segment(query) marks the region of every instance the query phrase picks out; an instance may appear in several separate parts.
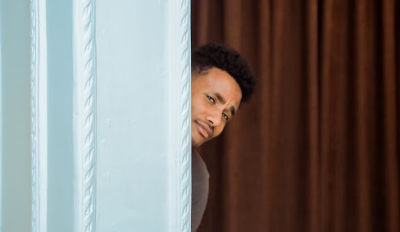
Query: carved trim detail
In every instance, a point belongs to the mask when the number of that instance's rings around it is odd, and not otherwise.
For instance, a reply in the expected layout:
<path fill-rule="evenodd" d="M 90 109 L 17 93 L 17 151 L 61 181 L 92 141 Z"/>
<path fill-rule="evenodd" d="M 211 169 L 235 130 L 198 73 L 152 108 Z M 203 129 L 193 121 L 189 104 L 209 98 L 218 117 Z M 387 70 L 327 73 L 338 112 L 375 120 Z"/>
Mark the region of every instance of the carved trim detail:
<path fill-rule="evenodd" d="M 180 55 L 177 68 L 181 72 L 179 81 L 181 90 L 179 102 L 180 107 L 181 123 L 180 128 L 182 132 L 179 139 L 180 150 L 179 154 L 180 154 L 179 160 L 180 164 L 180 186 L 181 204 L 182 208 L 180 213 L 182 222 L 180 231 L 185 232 L 191 232 L 191 132 L 190 128 L 191 124 L 191 116 L 190 112 L 191 102 L 191 79 L 190 38 L 190 0 L 180 0 L 178 12 L 178 35 L 179 43 L 177 44 L 178 48 L 178 54 Z"/>
<path fill-rule="evenodd" d="M 38 81 L 39 69 L 37 59 L 38 47 L 37 42 L 39 34 L 38 33 L 38 23 L 37 25 L 38 17 L 38 0 L 30 0 L 31 36 L 31 48 L 30 71 L 30 77 L 31 83 L 30 87 L 31 91 L 31 155 L 31 163 L 32 199 L 31 208 L 32 218 L 31 223 L 32 231 L 36 232 L 40 231 L 39 214 L 40 210 L 39 197 L 39 180 L 38 153 L 38 123 L 39 125 L 38 116 Z"/>
<path fill-rule="evenodd" d="M 96 103 L 96 61 L 95 38 L 95 0 L 77 0 L 76 15 L 76 25 L 77 34 L 74 41 L 77 43 L 76 57 L 78 64 L 76 80 L 77 88 L 76 98 L 78 120 L 77 135 L 78 133 L 77 143 L 78 149 L 77 154 L 80 161 L 78 168 L 82 170 L 79 177 L 81 184 L 81 193 L 79 201 L 82 208 L 80 208 L 81 223 L 79 231 L 90 232 L 95 231 L 96 201 L 96 111 L 95 107 Z"/>
<path fill-rule="evenodd" d="M 30 78 L 31 100 L 30 112 L 31 120 L 31 178 L 32 196 L 31 211 L 32 215 L 31 222 L 31 228 L 33 232 L 47 232 L 47 90 L 47 56 L 46 31 L 46 0 L 30 0 L 31 36 Z"/>
<path fill-rule="evenodd" d="M 47 89 L 47 55 L 46 32 L 46 4 L 45 0 L 30 0 L 31 36 L 31 58 L 30 69 L 31 107 L 30 111 L 31 117 L 31 165 L 32 197 L 31 210 L 32 214 L 31 225 L 33 232 L 43 232 L 47 231 L 47 91 L 41 91 Z"/>

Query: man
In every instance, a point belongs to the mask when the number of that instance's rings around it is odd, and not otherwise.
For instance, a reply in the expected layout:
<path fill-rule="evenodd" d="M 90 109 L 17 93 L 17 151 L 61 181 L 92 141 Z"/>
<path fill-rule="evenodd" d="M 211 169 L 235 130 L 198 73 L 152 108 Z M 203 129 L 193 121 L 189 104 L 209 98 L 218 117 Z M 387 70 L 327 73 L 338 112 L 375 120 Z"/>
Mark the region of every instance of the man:
<path fill-rule="evenodd" d="M 227 123 L 231 121 L 233 117 L 238 110 L 241 102 L 247 101 L 254 90 L 255 84 L 255 79 L 251 72 L 249 67 L 244 59 L 235 51 L 223 45 L 212 44 L 208 44 L 192 51 L 192 120 L 191 124 L 192 142 L 192 231 L 196 231 L 201 221 L 207 202 L 209 181 L 208 183 L 209 174 L 206 166 L 196 149 L 203 144 L 221 134 Z"/>

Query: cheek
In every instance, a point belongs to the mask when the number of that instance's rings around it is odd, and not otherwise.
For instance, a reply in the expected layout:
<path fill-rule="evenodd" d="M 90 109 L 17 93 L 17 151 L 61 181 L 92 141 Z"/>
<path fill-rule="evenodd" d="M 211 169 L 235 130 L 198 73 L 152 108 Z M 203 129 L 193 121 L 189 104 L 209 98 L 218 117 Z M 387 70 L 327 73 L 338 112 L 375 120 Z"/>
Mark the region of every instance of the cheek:
<path fill-rule="evenodd" d="M 191 104 L 191 110 L 193 116 L 197 111 L 198 101 L 198 100 L 196 96 L 194 95 L 192 95 Z"/>
<path fill-rule="evenodd" d="M 202 115 L 205 110 L 206 112 L 206 107 L 205 105 L 201 100 L 197 99 L 192 99 L 191 109 L 192 117 L 193 118 L 197 116 L 198 116 Z"/>
<path fill-rule="evenodd" d="M 191 108 L 192 117 L 193 117 L 197 115 L 199 111 L 199 107 L 197 102 L 196 101 L 192 101 Z"/>
<path fill-rule="evenodd" d="M 224 126 L 219 126 L 221 127 L 215 128 L 215 133 L 214 131 L 215 137 L 219 135 L 223 132 L 224 128 Z"/>

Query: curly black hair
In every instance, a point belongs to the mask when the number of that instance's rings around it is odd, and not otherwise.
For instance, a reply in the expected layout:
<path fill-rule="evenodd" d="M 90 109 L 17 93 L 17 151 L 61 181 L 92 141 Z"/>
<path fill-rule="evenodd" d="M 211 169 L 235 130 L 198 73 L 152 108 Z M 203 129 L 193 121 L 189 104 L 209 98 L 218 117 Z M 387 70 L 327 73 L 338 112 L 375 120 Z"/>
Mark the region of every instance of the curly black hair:
<path fill-rule="evenodd" d="M 246 102 L 254 92 L 256 83 L 256 80 L 251 71 L 249 66 L 246 61 L 239 53 L 225 45 L 212 43 L 210 43 L 197 48 L 192 51 L 192 59 L 191 66 L 193 71 L 200 73 L 213 67 L 215 67 L 225 71 L 231 75 L 236 81 L 239 85 L 242 92 L 242 97 L 241 102 Z"/>

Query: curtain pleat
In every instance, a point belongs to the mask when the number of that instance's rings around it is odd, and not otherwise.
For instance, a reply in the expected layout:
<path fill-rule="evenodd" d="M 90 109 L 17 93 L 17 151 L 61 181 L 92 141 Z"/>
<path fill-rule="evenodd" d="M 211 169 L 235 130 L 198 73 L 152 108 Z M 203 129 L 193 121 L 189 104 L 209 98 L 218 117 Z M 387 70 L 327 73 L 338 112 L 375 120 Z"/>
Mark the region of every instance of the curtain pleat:
<path fill-rule="evenodd" d="M 359 232 L 386 231 L 393 232 L 400 231 L 399 167 L 400 117 L 400 3 L 396 0 L 375 1 L 371 0 L 310 0 L 304 1 L 286 0 L 192 0 L 192 46 L 196 47 L 207 42 L 216 42 L 228 44 L 245 56 L 258 79 L 256 92 L 248 104 L 242 104 L 238 113 L 220 137 L 204 145 L 202 153 L 210 172 L 210 186 L 209 201 L 199 231 L 215 232 L 267 231 L 290 232 L 295 231 L 330 232 L 354 231 Z"/>

